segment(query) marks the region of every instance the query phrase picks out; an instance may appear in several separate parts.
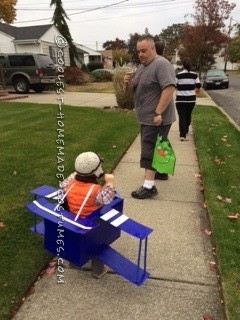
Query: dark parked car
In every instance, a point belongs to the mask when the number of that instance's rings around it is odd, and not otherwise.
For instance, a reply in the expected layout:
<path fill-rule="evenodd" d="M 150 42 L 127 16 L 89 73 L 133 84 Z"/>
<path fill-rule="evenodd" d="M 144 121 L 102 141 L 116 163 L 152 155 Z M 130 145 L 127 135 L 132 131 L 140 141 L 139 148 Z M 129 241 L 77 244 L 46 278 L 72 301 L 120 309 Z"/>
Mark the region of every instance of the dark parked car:
<path fill-rule="evenodd" d="M 229 88 L 229 80 L 228 76 L 223 70 L 213 69 L 212 70 L 208 70 L 206 74 L 204 75 L 203 80 L 203 87 L 204 89 L 217 88 Z"/>
<path fill-rule="evenodd" d="M 56 82 L 57 76 L 57 71 L 56 67 L 51 59 L 48 55 L 42 54 L 20 53 L 14 53 L 10 54 L 3 53 L 5 54 L 0 54 L 0 64 L 2 65 L 4 78 L 6 86 L 12 85 L 17 93 L 28 93 L 31 88 L 36 92 L 41 92 L 47 88 L 51 84 Z"/>

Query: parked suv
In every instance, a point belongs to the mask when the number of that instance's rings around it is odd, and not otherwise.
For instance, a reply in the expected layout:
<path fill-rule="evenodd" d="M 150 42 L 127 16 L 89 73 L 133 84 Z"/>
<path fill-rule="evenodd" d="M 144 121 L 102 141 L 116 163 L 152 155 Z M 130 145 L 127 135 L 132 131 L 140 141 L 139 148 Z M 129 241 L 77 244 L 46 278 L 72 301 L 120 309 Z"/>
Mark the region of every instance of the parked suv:
<path fill-rule="evenodd" d="M 3 73 L 5 81 L 5 85 L 12 85 L 17 93 L 28 93 L 31 88 L 36 92 L 41 92 L 47 88 L 50 84 L 54 83 L 57 78 L 57 71 L 56 67 L 51 59 L 48 55 L 42 54 L 20 53 L 11 53 L 7 54 L 0 54 L 0 63 L 3 68 Z"/>

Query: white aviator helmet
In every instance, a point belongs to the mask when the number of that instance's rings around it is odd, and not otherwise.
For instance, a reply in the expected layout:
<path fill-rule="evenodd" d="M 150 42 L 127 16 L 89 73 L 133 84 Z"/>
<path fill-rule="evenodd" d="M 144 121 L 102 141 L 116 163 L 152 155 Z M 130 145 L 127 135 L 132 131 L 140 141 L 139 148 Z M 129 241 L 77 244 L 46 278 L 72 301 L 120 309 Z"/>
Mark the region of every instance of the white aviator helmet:
<path fill-rule="evenodd" d="M 75 161 L 75 169 L 78 174 L 84 177 L 95 175 L 97 178 L 101 176 L 104 172 L 101 165 L 101 160 L 99 156 L 96 153 L 92 152 L 84 152 L 79 155 L 78 156 Z"/>

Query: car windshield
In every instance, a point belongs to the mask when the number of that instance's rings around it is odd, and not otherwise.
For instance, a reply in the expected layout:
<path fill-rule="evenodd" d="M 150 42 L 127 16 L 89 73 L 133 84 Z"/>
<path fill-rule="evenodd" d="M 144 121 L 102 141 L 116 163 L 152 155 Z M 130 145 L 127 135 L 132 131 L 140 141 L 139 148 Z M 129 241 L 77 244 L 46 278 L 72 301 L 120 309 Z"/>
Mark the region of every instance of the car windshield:
<path fill-rule="evenodd" d="M 215 77 L 217 76 L 226 77 L 225 73 L 223 72 L 225 71 L 219 70 L 211 70 L 207 72 L 207 77 Z"/>

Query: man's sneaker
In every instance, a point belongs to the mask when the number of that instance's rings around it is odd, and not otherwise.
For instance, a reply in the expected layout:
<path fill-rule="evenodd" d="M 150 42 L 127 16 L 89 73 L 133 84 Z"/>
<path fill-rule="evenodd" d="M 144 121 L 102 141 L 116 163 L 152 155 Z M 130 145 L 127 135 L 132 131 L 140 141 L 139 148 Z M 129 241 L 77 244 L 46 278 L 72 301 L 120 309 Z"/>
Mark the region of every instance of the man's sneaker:
<path fill-rule="evenodd" d="M 181 141 L 185 141 L 187 139 L 183 137 L 180 137 L 179 140 Z"/>
<path fill-rule="evenodd" d="M 169 176 L 167 175 L 169 174 L 163 173 L 156 172 L 155 176 L 155 180 L 168 180 Z"/>
<path fill-rule="evenodd" d="M 132 192 L 131 195 L 133 198 L 140 199 L 151 198 L 157 195 L 158 193 L 158 192 L 155 186 L 154 186 L 150 189 L 148 189 L 142 186 L 143 187 L 141 187 L 135 191 Z"/>

